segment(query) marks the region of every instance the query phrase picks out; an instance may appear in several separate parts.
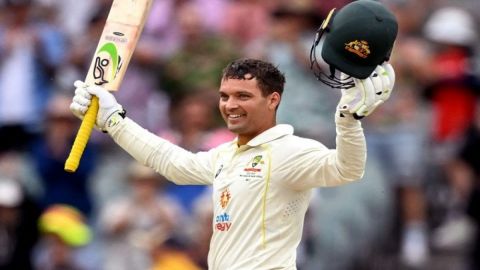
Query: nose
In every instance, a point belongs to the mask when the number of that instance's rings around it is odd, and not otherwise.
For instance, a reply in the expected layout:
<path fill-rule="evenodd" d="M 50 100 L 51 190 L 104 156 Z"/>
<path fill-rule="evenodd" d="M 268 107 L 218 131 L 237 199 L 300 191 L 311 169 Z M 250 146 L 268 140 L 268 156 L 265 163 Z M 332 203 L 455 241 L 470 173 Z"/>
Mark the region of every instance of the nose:
<path fill-rule="evenodd" d="M 230 110 L 238 108 L 238 104 L 235 100 L 234 98 L 230 98 L 224 102 L 225 104 L 225 106 L 226 110 Z"/>

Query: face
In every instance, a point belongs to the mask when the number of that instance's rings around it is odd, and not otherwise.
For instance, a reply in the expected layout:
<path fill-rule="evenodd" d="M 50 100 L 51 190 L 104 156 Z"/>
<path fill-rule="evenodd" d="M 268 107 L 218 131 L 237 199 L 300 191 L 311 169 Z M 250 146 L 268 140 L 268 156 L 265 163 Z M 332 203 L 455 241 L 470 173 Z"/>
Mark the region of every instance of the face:
<path fill-rule="evenodd" d="M 210 121 L 212 117 L 211 114 L 211 110 L 210 105 L 200 100 L 195 100 L 182 105 L 181 109 L 178 113 L 179 117 L 178 118 L 182 120 L 178 122 L 182 131 L 186 132 L 194 130 L 196 131 L 198 130 L 202 131 L 208 129 L 210 125 Z"/>
<path fill-rule="evenodd" d="M 132 190 L 134 198 L 139 201 L 148 201 L 154 198 L 156 194 L 157 190 L 156 180 L 152 179 L 132 179 Z"/>
<path fill-rule="evenodd" d="M 263 96 L 256 79 L 245 80 L 235 79 L 222 80 L 219 91 L 220 93 L 219 108 L 223 118 L 225 121 L 229 130 L 238 135 L 238 144 L 241 145 L 245 144 L 259 134 L 276 125 L 276 108 L 280 101 L 280 94 L 275 92 L 267 96 Z"/>

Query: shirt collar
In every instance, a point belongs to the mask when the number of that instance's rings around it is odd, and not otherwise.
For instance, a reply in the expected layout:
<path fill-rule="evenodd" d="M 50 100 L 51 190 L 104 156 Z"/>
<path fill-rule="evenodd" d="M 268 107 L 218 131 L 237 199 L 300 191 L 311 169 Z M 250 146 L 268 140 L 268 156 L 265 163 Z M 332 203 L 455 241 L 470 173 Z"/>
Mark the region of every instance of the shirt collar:
<path fill-rule="evenodd" d="M 294 131 L 293 127 L 291 125 L 283 124 L 279 124 L 269 129 L 258 135 L 247 143 L 248 146 L 253 147 L 260 146 L 258 145 L 264 144 L 277 139 L 286 135 L 292 135 Z"/>

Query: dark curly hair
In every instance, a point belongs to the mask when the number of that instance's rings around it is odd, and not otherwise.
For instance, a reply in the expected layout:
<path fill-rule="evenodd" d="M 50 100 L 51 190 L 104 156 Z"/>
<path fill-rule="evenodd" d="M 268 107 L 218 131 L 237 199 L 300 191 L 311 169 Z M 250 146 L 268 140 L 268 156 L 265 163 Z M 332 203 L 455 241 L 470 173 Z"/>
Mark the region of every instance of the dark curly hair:
<path fill-rule="evenodd" d="M 239 59 L 232 62 L 225 67 L 223 71 L 222 80 L 233 79 L 237 79 L 248 80 L 256 78 L 259 87 L 264 97 L 274 92 L 278 92 L 282 96 L 285 82 L 285 75 L 279 71 L 277 67 L 273 66 L 271 63 L 255 59 Z M 252 76 L 245 76 L 249 74 Z"/>

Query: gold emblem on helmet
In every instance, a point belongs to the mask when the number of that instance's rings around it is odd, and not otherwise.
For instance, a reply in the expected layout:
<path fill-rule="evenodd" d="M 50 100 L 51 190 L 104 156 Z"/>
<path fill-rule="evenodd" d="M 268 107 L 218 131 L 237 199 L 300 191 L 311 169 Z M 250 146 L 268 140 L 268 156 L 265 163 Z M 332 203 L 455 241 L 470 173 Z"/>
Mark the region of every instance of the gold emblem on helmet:
<path fill-rule="evenodd" d="M 354 53 L 360 57 L 363 58 L 367 58 L 370 53 L 370 49 L 367 41 L 361 40 L 362 41 L 356 40 L 345 44 L 345 49 L 350 52 Z"/>

